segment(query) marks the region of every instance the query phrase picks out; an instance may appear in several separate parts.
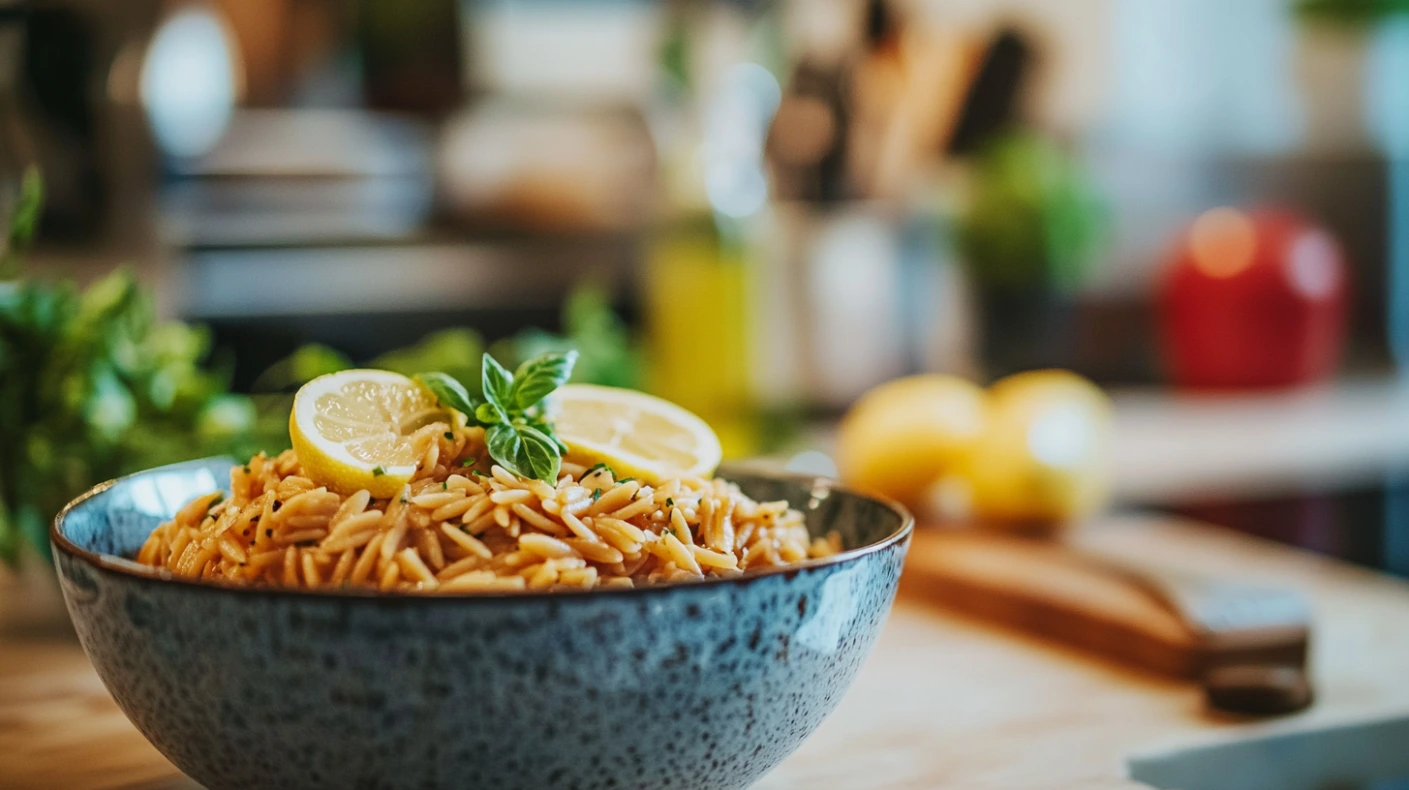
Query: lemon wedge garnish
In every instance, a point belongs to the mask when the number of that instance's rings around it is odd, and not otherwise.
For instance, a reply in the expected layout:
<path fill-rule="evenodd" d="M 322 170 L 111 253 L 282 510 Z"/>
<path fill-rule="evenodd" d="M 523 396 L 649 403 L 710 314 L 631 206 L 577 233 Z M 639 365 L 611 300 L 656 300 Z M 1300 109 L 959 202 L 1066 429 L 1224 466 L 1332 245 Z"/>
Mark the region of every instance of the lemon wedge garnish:
<path fill-rule="evenodd" d="M 412 477 L 420 458 L 410 438 L 417 430 L 436 421 L 455 426 L 455 415 L 438 404 L 436 397 L 409 377 L 383 370 L 353 369 L 321 376 L 303 385 L 295 396 L 289 427 L 293 445 L 306 476 L 330 489 L 347 495 L 365 489 L 375 498 L 394 497 Z"/>
<path fill-rule="evenodd" d="M 584 465 L 604 463 L 611 467 L 617 479 L 633 477 L 648 485 L 672 478 L 711 475 L 721 460 L 721 445 L 713 430 L 699 417 L 668 401 L 636 391 L 595 385 L 574 384 L 562 387 L 549 396 L 549 412 L 556 436 L 568 446 L 567 460 Z"/>

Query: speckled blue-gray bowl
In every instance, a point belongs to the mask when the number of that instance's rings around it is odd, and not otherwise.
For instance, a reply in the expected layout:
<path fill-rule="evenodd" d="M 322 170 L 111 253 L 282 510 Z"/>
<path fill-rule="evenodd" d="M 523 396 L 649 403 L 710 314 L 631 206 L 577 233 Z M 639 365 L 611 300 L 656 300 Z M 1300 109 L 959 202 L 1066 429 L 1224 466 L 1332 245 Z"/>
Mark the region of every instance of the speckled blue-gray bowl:
<path fill-rule="evenodd" d="M 786 499 L 805 512 L 814 534 L 838 529 L 848 550 L 835 557 L 739 578 L 623 591 L 450 597 L 258 590 L 160 578 L 129 561 L 151 530 L 192 497 L 226 485 L 230 460 L 212 459 L 143 472 L 93 489 L 56 518 L 51 535 L 64 596 L 84 648 L 119 705 L 148 739 L 181 769 L 209 788 L 643 788 L 745 788 L 795 750 L 837 704 L 874 642 L 891 605 L 911 529 L 909 514 L 893 505 L 843 490 L 824 480 L 730 474 L 755 499 Z"/>

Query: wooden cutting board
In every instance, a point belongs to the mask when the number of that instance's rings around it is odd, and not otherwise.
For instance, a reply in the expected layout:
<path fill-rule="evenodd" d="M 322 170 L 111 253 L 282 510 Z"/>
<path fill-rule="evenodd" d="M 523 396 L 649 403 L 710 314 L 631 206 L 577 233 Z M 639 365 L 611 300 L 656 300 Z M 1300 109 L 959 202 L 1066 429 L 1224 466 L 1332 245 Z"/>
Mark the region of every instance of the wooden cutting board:
<path fill-rule="evenodd" d="M 912 543 L 903 582 L 911 591 L 955 610 L 1161 674 L 1196 680 L 1217 667 L 1256 665 L 1304 666 L 1309 636 L 1309 612 L 1302 597 L 1293 590 L 1249 584 L 1241 580 L 1157 569 L 1129 560 L 1115 561 L 1057 540 L 1040 540 L 982 531 L 931 528 L 918 530 Z"/>

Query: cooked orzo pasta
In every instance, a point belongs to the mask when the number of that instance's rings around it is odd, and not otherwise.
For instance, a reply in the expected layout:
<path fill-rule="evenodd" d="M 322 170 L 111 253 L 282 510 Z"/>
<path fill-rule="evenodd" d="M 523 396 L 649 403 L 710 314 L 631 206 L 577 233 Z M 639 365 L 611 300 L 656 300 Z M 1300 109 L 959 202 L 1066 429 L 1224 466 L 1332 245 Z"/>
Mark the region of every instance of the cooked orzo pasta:
<path fill-rule="evenodd" d="M 839 552 L 839 536 L 811 539 L 800 513 L 783 502 L 754 502 L 725 480 L 692 478 L 671 479 L 652 486 L 629 478 L 618 480 L 606 466 L 587 468 L 564 460 L 557 484 L 518 477 L 484 459 L 483 430 L 432 423 L 415 432 L 421 460 L 411 480 L 396 497 L 375 500 L 364 490 L 344 495 L 320 486 L 304 474 L 293 450 L 272 458 L 260 455 L 231 471 L 231 496 L 213 493 L 192 501 L 152 533 L 136 560 L 183 577 L 226 580 L 254 585 L 308 588 L 365 587 L 383 591 L 456 592 L 618 587 L 726 576 Z"/>

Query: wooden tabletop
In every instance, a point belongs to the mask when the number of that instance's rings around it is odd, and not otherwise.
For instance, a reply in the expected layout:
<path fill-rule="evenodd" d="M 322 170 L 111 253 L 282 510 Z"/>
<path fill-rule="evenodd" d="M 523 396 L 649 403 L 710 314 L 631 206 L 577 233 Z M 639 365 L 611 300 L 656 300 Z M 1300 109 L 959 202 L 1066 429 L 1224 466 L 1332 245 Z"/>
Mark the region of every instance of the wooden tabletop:
<path fill-rule="evenodd" d="M 1385 715 L 1409 715 L 1409 584 L 1231 533 L 1157 517 L 1112 517 L 1081 531 L 1072 539 L 1089 550 L 1175 569 L 1193 569 L 1294 586 L 1312 601 L 1316 626 L 1312 665 L 1319 700 L 1308 712 L 1267 723 L 1250 723 L 1208 715 L 1194 686 L 1131 671 L 1079 653 L 948 614 L 914 592 L 903 591 L 874 652 L 838 709 L 805 745 L 758 785 L 759 790 L 974 787 L 1014 790 L 1051 787 L 1140 788 L 1126 777 L 1125 759 L 1133 754 L 1269 730 L 1297 730 Z M 140 737 L 113 704 L 70 634 L 52 627 L 53 587 L 0 580 L 0 788 L 185 790 L 194 787 Z"/>

